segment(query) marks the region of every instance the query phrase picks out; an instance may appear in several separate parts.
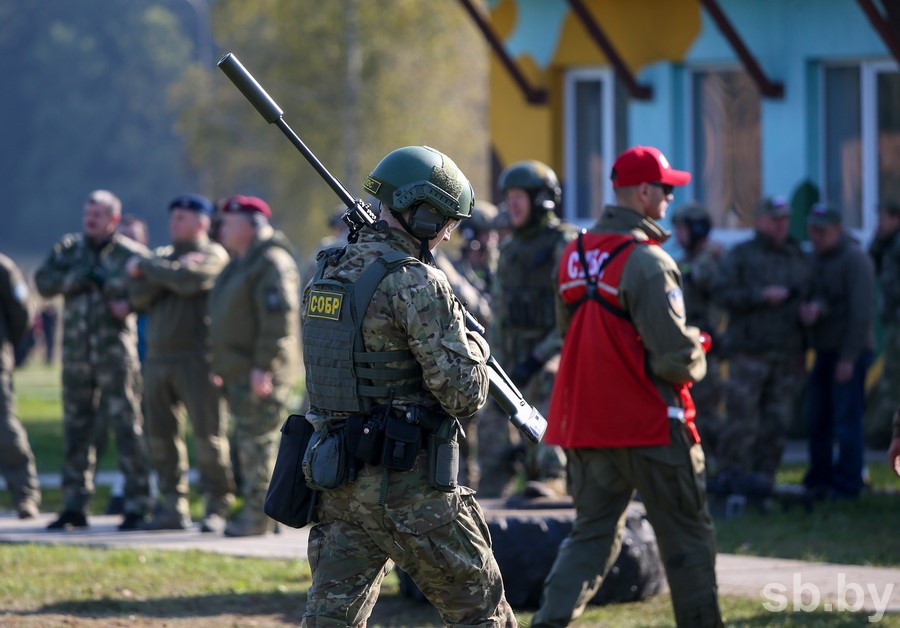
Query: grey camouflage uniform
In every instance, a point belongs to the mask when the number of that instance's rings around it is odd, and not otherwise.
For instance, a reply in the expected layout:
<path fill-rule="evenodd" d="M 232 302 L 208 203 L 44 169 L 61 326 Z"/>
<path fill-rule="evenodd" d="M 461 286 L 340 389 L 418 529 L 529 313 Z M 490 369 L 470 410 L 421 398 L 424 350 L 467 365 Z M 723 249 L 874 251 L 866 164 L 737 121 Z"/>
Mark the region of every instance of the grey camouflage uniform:
<path fill-rule="evenodd" d="M 109 313 L 108 302 L 127 298 L 125 263 L 134 255 L 149 256 L 149 249 L 127 238 L 115 233 L 96 250 L 79 234 L 68 234 L 60 240 L 36 272 L 35 280 L 39 293 L 47 298 L 60 294 L 64 295 L 62 355 L 63 369 L 62 374 L 64 421 L 66 448 L 62 482 L 64 506 L 66 511 L 84 512 L 94 491 L 93 476 L 95 468 L 96 440 L 99 431 L 111 426 L 115 434 L 119 465 L 124 475 L 124 513 L 129 514 L 145 513 L 150 507 L 149 478 L 149 457 L 142 430 L 141 387 L 134 313 L 121 320 Z"/>
<path fill-rule="evenodd" d="M 315 524 L 310 533 L 309 557 L 313 575 L 303 625 L 313 628 L 325 626 L 364 626 L 393 561 L 410 575 L 451 626 L 516 626 L 516 620 L 504 596 L 500 571 L 492 553 L 489 533 L 482 512 L 470 489 L 461 486 L 453 493 L 444 493 L 428 486 L 426 455 L 421 451 L 411 472 L 390 471 L 380 466 L 365 465 L 354 481 L 320 494 Z M 487 347 L 482 338 L 466 330 L 461 310 L 443 274 L 428 265 L 416 264 L 403 267 L 386 276 L 372 297 L 361 327 L 367 351 L 411 351 L 422 370 L 422 390 L 393 398 L 394 406 L 421 405 L 433 408 L 436 402 L 449 414 L 461 419 L 473 415 L 485 401 L 488 394 Z M 327 267 L 325 277 L 355 281 L 387 245 L 416 257 L 420 243 L 400 230 L 390 229 L 384 232 L 362 231 L 357 244 L 350 244 L 337 267 Z M 324 423 L 341 417 L 336 413 L 326 413 L 314 406 L 307 416 L 320 430 Z"/>
<path fill-rule="evenodd" d="M 714 291 L 716 302 L 727 311 L 729 318 L 723 347 L 730 367 L 726 389 L 726 423 L 719 436 L 716 453 L 719 471 L 734 477 L 746 477 L 754 473 L 771 484 L 780 463 L 793 413 L 795 392 L 804 375 L 805 335 L 799 319 L 800 306 L 808 296 L 811 288 L 810 259 L 790 237 L 782 247 L 775 247 L 764 234 L 757 233 L 753 239 L 735 246 L 725 257 Z M 767 285 L 782 285 L 789 289 L 789 297 L 779 305 L 769 305 L 761 294 Z"/>

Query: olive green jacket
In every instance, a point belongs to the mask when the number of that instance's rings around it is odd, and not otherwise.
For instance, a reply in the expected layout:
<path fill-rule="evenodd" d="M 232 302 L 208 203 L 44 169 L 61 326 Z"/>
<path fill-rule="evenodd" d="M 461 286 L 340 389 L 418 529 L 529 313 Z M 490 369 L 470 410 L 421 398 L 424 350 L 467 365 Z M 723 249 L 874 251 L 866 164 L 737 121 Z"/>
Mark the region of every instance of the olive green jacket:
<path fill-rule="evenodd" d="M 275 383 L 292 382 L 299 363 L 299 274 L 290 243 L 282 233 L 265 228 L 244 255 L 234 257 L 219 275 L 209 295 L 210 337 L 213 359 L 213 371 L 222 377 L 226 385 L 248 383 L 251 369 L 255 368 L 273 373 Z"/>
<path fill-rule="evenodd" d="M 623 268 L 618 289 L 618 298 L 621 308 L 627 313 L 642 339 L 646 351 L 648 372 L 667 405 L 679 405 L 672 385 L 699 381 L 706 375 L 706 358 L 699 341 L 699 329 L 686 326 L 682 292 L 682 278 L 677 265 L 670 255 L 659 246 L 640 246 L 633 248 Z M 632 236 L 640 241 L 652 240 L 662 244 L 670 234 L 655 221 L 627 208 L 607 205 L 590 233 L 614 233 Z M 561 336 L 565 335 L 573 313 L 557 294 L 557 323 Z"/>
<path fill-rule="evenodd" d="M 129 294 L 133 307 L 138 311 L 147 312 L 147 359 L 171 358 L 209 353 L 207 307 L 208 295 L 218 275 L 229 261 L 228 254 L 222 246 L 203 235 L 195 241 L 161 247 L 155 250 L 155 256 L 140 260 L 141 277 L 128 281 Z M 192 253 L 199 254 L 196 259 L 182 260 L 183 256 Z"/>

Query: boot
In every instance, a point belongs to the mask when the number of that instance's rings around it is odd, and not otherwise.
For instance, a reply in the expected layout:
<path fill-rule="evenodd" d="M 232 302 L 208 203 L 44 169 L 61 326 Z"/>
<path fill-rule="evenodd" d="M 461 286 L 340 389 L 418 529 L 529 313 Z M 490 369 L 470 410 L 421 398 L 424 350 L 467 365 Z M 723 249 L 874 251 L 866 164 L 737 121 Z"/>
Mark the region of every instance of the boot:
<path fill-rule="evenodd" d="M 264 515 L 250 515 L 245 511 L 226 525 L 224 529 L 224 535 L 228 537 L 240 537 L 265 535 L 271 532 L 277 532 L 276 522 Z"/>
<path fill-rule="evenodd" d="M 192 526 L 192 522 L 190 516 L 176 511 L 161 510 L 157 510 L 149 520 L 143 522 L 141 529 L 148 530 L 189 530 Z"/>
<path fill-rule="evenodd" d="M 65 510 L 59 514 L 58 518 L 47 526 L 47 530 L 52 531 L 57 531 L 81 528 L 88 528 L 88 523 L 84 512 Z"/>

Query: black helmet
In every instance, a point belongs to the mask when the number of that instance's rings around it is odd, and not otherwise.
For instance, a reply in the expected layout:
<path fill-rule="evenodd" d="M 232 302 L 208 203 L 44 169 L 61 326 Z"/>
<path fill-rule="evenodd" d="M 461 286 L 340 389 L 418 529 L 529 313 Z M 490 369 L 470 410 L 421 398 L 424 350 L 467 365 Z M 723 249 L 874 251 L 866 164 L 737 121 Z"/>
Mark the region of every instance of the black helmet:
<path fill-rule="evenodd" d="M 548 212 L 555 210 L 561 202 L 561 189 L 558 178 L 553 170 L 544 163 L 534 160 L 527 160 L 514 163 L 505 169 L 499 177 L 499 187 L 504 195 L 509 189 L 518 188 L 524 189 L 529 195 L 532 201 L 532 208 L 544 210 Z"/>
<path fill-rule="evenodd" d="M 711 217 L 706 208 L 700 205 L 693 204 L 679 207 L 673 214 L 672 219 L 672 224 L 684 224 L 688 229 L 690 236 L 690 242 L 692 246 L 700 240 L 708 236 L 712 227 Z"/>

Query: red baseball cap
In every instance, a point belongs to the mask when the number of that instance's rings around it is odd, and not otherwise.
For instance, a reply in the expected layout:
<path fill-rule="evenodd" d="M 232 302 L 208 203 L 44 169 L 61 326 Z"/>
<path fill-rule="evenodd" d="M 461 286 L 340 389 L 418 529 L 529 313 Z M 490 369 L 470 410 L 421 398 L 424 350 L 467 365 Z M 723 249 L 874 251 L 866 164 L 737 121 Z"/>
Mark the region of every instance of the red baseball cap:
<path fill-rule="evenodd" d="M 256 213 L 260 214 L 267 218 L 271 217 L 272 213 L 268 204 L 260 198 L 251 196 L 236 195 L 226 199 L 221 206 L 224 213 L 247 213 L 251 214 Z"/>
<path fill-rule="evenodd" d="M 674 186 L 681 186 L 687 184 L 691 179 L 691 173 L 673 169 L 664 155 L 657 148 L 646 146 L 636 146 L 628 149 L 619 155 L 613 165 L 611 177 L 614 187 L 627 187 L 645 183 L 657 182 Z"/>

